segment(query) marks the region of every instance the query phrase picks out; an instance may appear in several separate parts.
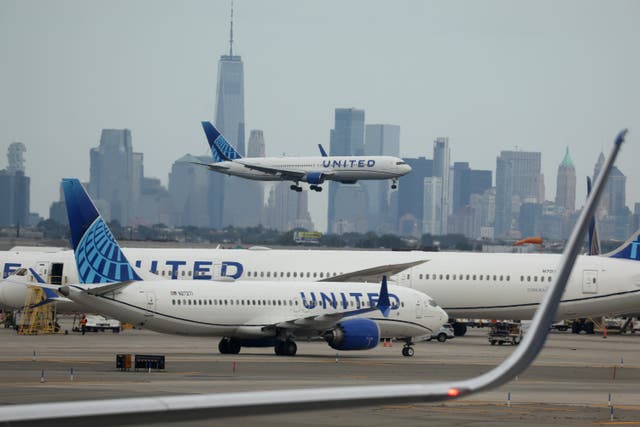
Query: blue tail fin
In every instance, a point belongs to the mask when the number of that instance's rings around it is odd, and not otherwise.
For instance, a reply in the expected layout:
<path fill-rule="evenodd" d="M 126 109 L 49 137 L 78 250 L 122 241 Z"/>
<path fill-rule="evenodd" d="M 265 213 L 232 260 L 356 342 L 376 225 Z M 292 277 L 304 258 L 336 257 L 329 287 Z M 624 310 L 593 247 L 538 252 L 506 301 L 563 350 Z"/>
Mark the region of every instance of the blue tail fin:
<path fill-rule="evenodd" d="M 387 277 L 383 275 L 377 304 L 377 308 L 380 310 L 384 317 L 387 317 L 389 313 L 391 305 L 388 292 Z"/>
<path fill-rule="evenodd" d="M 63 179 L 62 183 L 71 233 L 71 243 L 74 250 L 79 278 L 82 284 L 110 283 L 137 280 L 141 280 L 125 257 L 108 227 L 98 212 L 79 180 L 75 179 Z"/>
<path fill-rule="evenodd" d="M 640 261 L 640 230 L 634 233 L 628 240 L 619 247 L 613 251 L 606 254 L 603 256 L 614 258 L 618 258 L 636 260 Z"/>
<path fill-rule="evenodd" d="M 327 153 L 326 152 L 321 144 L 318 144 L 318 147 L 322 157 L 328 157 Z"/>
<path fill-rule="evenodd" d="M 242 158 L 236 150 L 228 143 L 223 135 L 209 122 L 201 122 L 210 147 L 213 156 L 216 162 L 219 162 L 238 159 Z"/>

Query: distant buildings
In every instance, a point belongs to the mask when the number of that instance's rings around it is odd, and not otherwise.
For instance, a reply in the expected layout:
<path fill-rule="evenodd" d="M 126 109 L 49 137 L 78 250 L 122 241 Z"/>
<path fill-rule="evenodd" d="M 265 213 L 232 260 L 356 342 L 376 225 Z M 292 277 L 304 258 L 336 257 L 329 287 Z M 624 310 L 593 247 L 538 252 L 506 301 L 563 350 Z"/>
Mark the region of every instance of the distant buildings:
<path fill-rule="evenodd" d="M 23 143 L 18 142 L 10 144 L 7 155 L 8 159 L 8 165 L 6 169 L 0 171 L 0 227 L 5 227 L 26 226 L 31 225 L 29 212 L 30 208 L 30 178 L 25 175 L 25 161 L 23 153 L 27 151 Z"/>
<path fill-rule="evenodd" d="M 542 203 L 544 199 L 544 178 L 541 172 L 541 152 L 502 151 L 496 162 L 496 202 L 495 237 L 501 237 L 509 235 L 514 224 L 514 219 L 518 219 L 520 204 L 525 203 Z"/>
<path fill-rule="evenodd" d="M 134 156 L 132 145 L 131 131 L 127 129 L 102 129 L 99 146 L 90 150 L 90 173 L 89 192 L 94 200 L 100 200 L 110 205 L 110 220 L 115 220 L 124 226 L 129 225 L 135 215 L 137 200 L 136 195 L 140 194 L 142 163 L 142 155 L 138 153 Z"/>
<path fill-rule="evenodd" d="M 329 233 L 338 233 L 344 230 L 359 232 L 363 233 L 369 230 L 368 217 L 368 208 L 369 204 L 367 192 L 362 183 L 348 184 L 343 184 L 331 181 L 328 185 L 328 217 L 327 228 Z M 336 108 L 334 129 L 330 131 L 330 156 L 364 155 L 365 111 L 353 108 Z"/>
<path fill-rule="evenodd" d="M 565 155 L 558 168 L 555 204 L 566 209 L 570 214 L 575 210 L 576 188 L 576 175 L 575 168 L 569 154 L 569 149 L 567 146 Z"/>
<path fill-rule="evenodd" d="M 440 223 L 437 228 L 441 231 L 436 234 L 447 234 L 448 225 L 448 218 L 450 211 L 450 154 L 449 139 L 445 137 L 440 137 L 435 140 L 433 144 L 433 176 L 439 178 L 442 186 L 440 200 L 433 200 L 433 203 L 439 204 L 441 212 L 439 216 Z"/>
<path fill-rule="evenodd" d="M 396 232 L 397 226 L 396 216 L 397 214 L 397 191 L 392 191 L 389 180 L 374 180 L 372 181 L 364 181 L 360 184 L 366 189 L 368 197 L 368 228 L 373 231 L 384 233 Z M 396 125 L 384 124 L 367 124 L 365 127 L 365 155 L 382 155 L 399 157 L 400 133 L 400 127 Z"/>
<path fill-rule="evenodd" d="M 291 191 L 289 182 L 277 182 L 271 189 L 268 201 L 266 219 L 266 227 L 282 231 L 289 231 L 298 228 L 302 228 L 311 232 L 314 228 L 308 209 L 308 197 L 309 193 L 306 189 L 299 193 Z"/>
<path fill-rule="evenodd" d="M 399 235 L 419 237 L 423 232 L 422 228 L 424 215 L 424 187 L 425 178 L 433 176 L 433 160 L 422 157 L 416 158 L 404 158 L 405 162 L 412 167 L 412 172 L 399 178 L 398 189 L 398 212 L 397 217 L 398 231 Z"/>

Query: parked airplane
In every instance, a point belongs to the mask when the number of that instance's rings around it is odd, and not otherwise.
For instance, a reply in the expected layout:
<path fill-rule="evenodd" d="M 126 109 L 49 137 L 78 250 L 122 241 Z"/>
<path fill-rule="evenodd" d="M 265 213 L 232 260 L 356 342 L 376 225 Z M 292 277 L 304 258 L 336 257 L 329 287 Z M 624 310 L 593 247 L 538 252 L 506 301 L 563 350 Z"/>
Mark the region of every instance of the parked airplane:
<path fill-rule="evenodd" d="M 389 156 L 327 156 L 301 157 L 272 157 L 244 158 L 229 144 L 221 133 L 209 122 L 202 122 L 203 127 L 215 162 L 207 164 L 196 163 L 207 167 L 211 170 L 229 175 L 255 180 L 266 181 L 293 181 L 292 190 L 300 192 L 302 188 L 298 183 L 305 182 L 310 184 L 309 189 L 322 192 L 321 184 L 328 180 L 349 184 L 355 183 L 360 180 L 373 180 L 392 179 L 392 189 L 397 188 L 397 182 L 398 178 L 410 172 L 412 168 L 400 158 Z"/>
<path fill-rule="evenodd" d="M 446 313 L 427 295 L 405 287 L 388 286 L 384 276 L 378 293 L 372 291 L 371 285 L 360 283 L 325 283 L 304 281 L 288 284 L 270 281 L 262 283 L 239 281 L 211 286 L 196 280 L 167 280 L 146 272 L 137 272 L 128 261 L 79 181 L 75 179 L 64 179 L 62 183 L 70 225 L 72 241 L 80 284 L 56 286 L 39 283 L 43 287 L 54 290 L 89 311 L 96 312 L 155 331 L 173 334 L 223 337 L 219 345 L 220 353 L 237 354 L 242 346 L 274 346 L 276 354 L 292 356 L 297 352 L 296 339 L 322 336 L 331 347 L 340 350 L 362 350 L 376 347 L 381 338 L 397 338 L 406 342 L 402 352 L 404 356 L 413 356 L 413 338 L 433 334 L 447 319 Z M 28 287 L 25 268 L 6 280 Z M 42 282 L 35 271 L 30 273 Z"/>
<path fill-rule="evenodd" d="M 162 279 L 230 280 L 263 281 L 378 282 L 382 275 L 390 276 L 390 283 L 413 288 L 432 296 L 452 318 L 518 319 L 527 320 L 531 318 L 543 295 L 555 276 L 559 254 L 510 254 L 450 252 L 400 252 L 378 251 L 212 249 L 157 249 L 123 248 L 124 254 L 140 269 L 157 272 Z M 635 233 L 632 238 L 620 247 L 615 257 L 579 256 L 557 313 L 557 320 L 622 313 L 636 312 L 640 301 L 640 251 L 636 250 L 640 233 Z M 71 251 L 43 253 L 22 251 L 0 253 L 0 265 L 5 277 L 21 267 L 32 267 L 49 283 L 69 284 L 79 282 Z M 23 287 L 3 282 L 0 286 L 0 304 L 8 308 L 18 308 L 24 305 L 28 293 Z M 453 324 L 458 335 L 464 334 L 465 328 L 463 321 Z M 58 310 L 78 310 L 67 303 L 58 302 Z"/>
<path fill-rule="evenodd" d="M 445 381 L 432 383 L 316 388 L 205 394 L 197 396 L 186 395 L 46 403 L 19 405 L 7 405 L 0 408 L 0 421 L 8 425 L 39 425 L 47 423 L 84 425 L 98 422 L 104 426 L 117 426 L 133 420 L 139 423 L 182 422 L 186 419 L 197 420 L 244 416 L 248 413 L 255 415 L 342 408 L 350 408 L 375 405 L 404 404 L 444 401 L 467 396 L 498 387 L 517 377 L 528 367 L 542 349 L 546 340 L 550 324 L 553 320 L 587 230 L 590 218 L 594 213 L 608 175 L 626 134 L 626 130 L 618 135 L 610 157 L 605 164 L 602 175 L 596 182 L 593 194 L 588 200 L 571 234 L 557 268 L 557 274 L 534 316 L 531 326 L 521 345 L 496 367 L 478 376 L 455 381 Z"/>

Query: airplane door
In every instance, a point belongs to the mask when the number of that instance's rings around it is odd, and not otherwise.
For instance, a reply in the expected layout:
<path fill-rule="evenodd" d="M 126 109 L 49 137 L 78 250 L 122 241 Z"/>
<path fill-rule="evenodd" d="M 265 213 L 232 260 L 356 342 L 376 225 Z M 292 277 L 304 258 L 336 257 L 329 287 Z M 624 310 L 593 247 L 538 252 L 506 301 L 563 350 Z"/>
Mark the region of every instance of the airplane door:
<path fill-rule="evenodd" d="M 143 293 L 145 293 L 146 301 L 146 305 L 145 309 L 150 310 L 149 312 L 145 312 L 145 316 L 147 317 L 151 317 L 153 316 L 156 309 L 156 301 L 155 294 L 153 290 L 147 290 Z"/>
<path fill-rule="evenodd" d="M 50 283 L 49 277 L 50 263 L 48 262 L 37 262 L 35 269 L 35 270 L 40 277 L 46 282 L 44 283 Z"/>
<path fill-rule="evenodd" d="M 63 283 L 63 275 L 64 263 L 52 263 L 50 267 L 50 283 L 53 284 L 62 285 Z"/>
<path fill-rule="evenodd" d="M 584 270 L 583 273 L 582 290 L 583 294 L 594 294 L 598 292 L 597 281 L 598 273 L 597 275 L 597 270 Z"/>

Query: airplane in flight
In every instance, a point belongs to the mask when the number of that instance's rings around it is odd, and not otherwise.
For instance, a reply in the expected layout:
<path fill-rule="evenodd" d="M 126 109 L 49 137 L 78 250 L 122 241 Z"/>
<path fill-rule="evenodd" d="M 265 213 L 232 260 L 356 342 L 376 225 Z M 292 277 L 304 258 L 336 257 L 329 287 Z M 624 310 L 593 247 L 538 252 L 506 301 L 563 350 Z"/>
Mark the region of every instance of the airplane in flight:
<path fill-rule="evenodd" d="M 395 338 L 406 342 L 401 354 L 413 357 L 413 338 L 432 335 L 447 319 L 447 314 L 427 295 L 406 287 L 388 286 L 384 276 L 379 291 L 374 293 L 370 284 L 302 281 L 296 283 L 237 281 L 211 286 L 200 280 L 172 280 L 135 269 L 129 262 L 78 179 L 63 179 L 62 183 L 79 279 L 78 283 L 60 286 L 46 284 L 34 270 L 29 271 L 37 280 L 40 286 L 56 292 L 89 311 L 102 314 L 154 331 L 172 334 L 222 337 L 218 348 L 222 354 L 237 354 L 242 346 L 257 347 L 273 346 L 277 355 L 294 356 L 297 351 L 296 339 L 322 337 L 335 350 L 364 350 L 376 347 L 381 339 Z M 26 269 L 21 269 L 6 280 L 28 287 L 29 283 Z"/>
<path fill-rule="evenodd" d="M 549 329 L 560 303 L 589 226 L 590 218 L 594 213 L 612 166 L 626 135 L 626 129 L 618 134 L 612 151 L 574 228 L 556 267 L 557 273 L 534 315 L 531 325 L 522 342 L 507 358 L 494 368 L 478 376 L 460 380 L 425 383 L 340 387 L 318 387 L 314 388 L 166 396 L 12 405 L 0 406 L 0 422 L 10 425 L 39 425 L 47 423 L 84 425 L 98 423 L 102 426 L 116 426 L 134 421 L 140 424 L 182 422 L 186 419 L 193 420 L 217 419 L 243 416 L 249 413 L 257 415 L 340 408 L 344 409 L 375 405 L 406 404 L 446 401 L 468 396 L 503 385 L 524 372 L 543 348 Z"/>
<path fill-rule="evenodd" d="M 293 181 L 291 189 L 298 192 L 303 191 L 300 182 L 308 182 L 310 189 L 318 192 L 322 191 L 321 185 L 326 181 L 334 181 L 347 184 L 353 184 L 360 180 L 379 180 L 392 179 L 391 189 L 396 189 L 398 178 L 410 172 L 411 168 L 403 159 L 391 156 L 328 156 L 324 152 L 322 156 L 306 157 L 243 157 L 231 146 L 220 132 L 209 122 L 201 122 L 215 162 L 211 163 L 194 163 L 206 167 L 210 170 L 233 176 L 262 181 Z"/>

